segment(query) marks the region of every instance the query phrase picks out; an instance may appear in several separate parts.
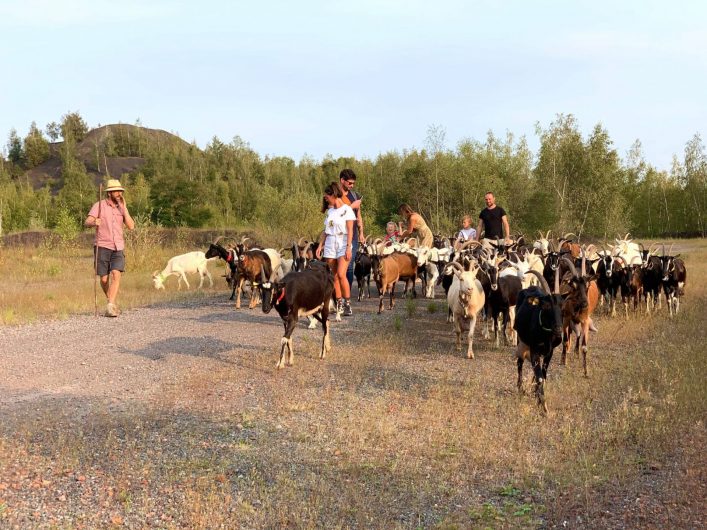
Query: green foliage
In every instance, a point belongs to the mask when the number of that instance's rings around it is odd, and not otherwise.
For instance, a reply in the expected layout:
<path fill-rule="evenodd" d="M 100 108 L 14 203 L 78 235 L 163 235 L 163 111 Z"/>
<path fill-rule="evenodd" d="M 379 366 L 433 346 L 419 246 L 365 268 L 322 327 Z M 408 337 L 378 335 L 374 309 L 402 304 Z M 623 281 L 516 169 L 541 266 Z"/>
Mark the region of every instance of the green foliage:
<path fill-rule="evenodd" d="M 70 150 L 69 142 L 65 142 L 62 148 L 62 162 L 63 186 L 56 199 L 55 203 L 61 208 L 65 208 L 76 222 L 80 222 L 85 218 L 93 203 L 98 200 L 97 189 L 93 181 L 86 171 L 83 163 L 76 159 L 74 154 Z"/>
<path fill-rule="evenodd" d="M 24 153 L 22 148 L 22 144 L 21 140 L 18 135 L 16 129 L 12 128 L 9 133 L 7 145 L 8 151 L 8 159 L 15 164 L 19 164 L 24 157 Z"/>
<path fill-rule="evenodd" d="M 348 166 L 357 173 L 356 190 L 364 196 L 362 213 L 366 235 L 381 235 L 387 221 L 398 221 L 397 207 L 405 201 L 421 214 L 435 233 L 451 235 L 459 228 L 462 215 L 469 214 L 476 220 L 483 206 L 484 192 L 494 191 L 498 203 L 507 211 L 512 231 L 533 234 L 539 229 L 611 239 L 629 231 L 639 238 L 689 232 L 705 234 L 707 221 L 707 159 L 701 139 L 697 134 L 686 145 L 684 156 L 669 172 L 658 171 L 643 160 L 640 143 L 634 144 L 625 162 L 621 161 L 607 131 L 599 124 L 585 137 L 573 115 L 558 115 L 548 126 L 536 126 L 541 145 L 536 155 L 529 150 L 525 137 L 517 138 L 510 133 L 498 138 L 490 131 L 483 140 L 464 139 L 455 147 L 447 146 L 443 127 L 430 126 L 424 149 L 384 153 L 373 159 L 325 156 L 320 162 L 305 156 L 299 162 L 286 157 L 262 157 L 238 136 L 226 143 L 215 136 L 203 151 L 171 134 L 122 123 L 96 129 L 86 138 L 87 126 L 77 112 L 66 114 L 60 124 L 47 124 L 47 133 L 53 141 L 61 131 L 64 140 L 59 146 L 63 184 L 54 199 L 46 189 L 34 193 L 19 184 L 22 167 L 36 165 L 47 156 L 49 145 L 34 123 L 23 145 L 13 129 L 8 144 L 10 161 L 0 164 L 0 205 L 4 231 L 54 225 L 59 208 L 66 208 L 79 224 L 95 199 L 95 184 L 89 172 L 106 174 L 105 163 L 109 157 L 141 157 L 146 161 L 138 171 L 121 177 L 127 188 L 126 197 L 132 213 L 162 226 L 209 227 L 228 229 L 251 227 L 273 236 L 273 242 L 288 243 L 295 237 L 315 238 L 321 229 L 320 201 L 323 188 Z"/>
<path fill-rule="evenodd" d="M 61 126 L 55 122 L 48 123 L 45 128 L 45 131 L 52 142 L 56 142 L 61 135 Z"/>
<path fill-rule="evenodd" d="M 32 122 L 28 135 L 24 138 L 24 151 L 25 157 L 28 167 L 32 168 L 46 161 L 50 155 L 50 150 L 48 141 L 43 137 L 42 133 L 37 127 L 36 123 Z"/>
<path fill-rule="evenodd" d="M 64 244 L 74 241 L 80 232 L 80 228 L 74 217 L 68 208 L 62 207 L 58 212 L 54 231 L 59 236 Z"/>
<path fill-rule="evenodd" d="M 86 123 L 77 111 L 73 112 L 69 112 L 62 117 L 61 130 L 61 134 L 65 142 L 69 141 L 78 142 L 84 139 L 84 138 L 88 132 L 88 127 Z"/>

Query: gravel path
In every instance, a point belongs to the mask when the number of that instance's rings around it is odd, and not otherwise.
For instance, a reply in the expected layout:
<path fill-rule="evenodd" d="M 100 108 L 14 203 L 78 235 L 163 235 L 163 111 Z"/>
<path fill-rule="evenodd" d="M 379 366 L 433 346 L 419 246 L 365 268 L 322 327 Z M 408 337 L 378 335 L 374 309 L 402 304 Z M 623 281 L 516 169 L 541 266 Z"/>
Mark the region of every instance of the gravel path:
<path fill-rule="evenodd" d="M 185 373 L 195 369 L 209 370 L 244 354 L 268 357 L 274 368 L 283 328 L 276 311 L 266 315 L 259 309 L 234 311 L 233 306 L 220 295 L 195 301 L 126 311 L 118 318 L 84 316 L 17 327 L 0 328 L 0 343 L 2 347 L 0 370 L 0 412 L 19 403 L 51 397 L 111 398 L 118 401 L 125 399 L 149 401 L 163 385 L 178 384 Z M 296 356 L 298 344 L 305 336 L 320 339 L 320 330 L 308 331 L 301 323 L 294 335 Z M 332 338 L 336 341 L 337 330 L 350 330 L 353 320 L 345 319 L 338 323 L 333 323 Z M 367 315 L 359 314 L 359 320 Z"/>

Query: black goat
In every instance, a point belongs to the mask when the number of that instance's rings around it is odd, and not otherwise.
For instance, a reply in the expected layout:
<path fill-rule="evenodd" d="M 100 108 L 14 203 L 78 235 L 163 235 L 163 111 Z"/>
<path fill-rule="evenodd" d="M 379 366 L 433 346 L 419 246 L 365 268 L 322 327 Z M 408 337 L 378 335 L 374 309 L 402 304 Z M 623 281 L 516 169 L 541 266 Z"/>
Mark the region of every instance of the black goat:
<path fill-rule="evenodd" d="M 677 316 L 679 306 L 680 296 L 684 294 L 684 288 L 686 281 L 686 268 L 684 262 L 679 256 L 665 255 L 665 251 L 663 248 L 663 257 L 661 255 L 662 285 L 669 309 L 670 316 L 673 317 L 673 310 Z"/>
<path fill-rule="evenodd" d="M 370 287 L 370 283 L 372 268 L 372 262 L 371 257 L 368 252 L 368 247 L 365 243 L 359 245 L 355 259 L 354 270 L 354 275 L 356 279 L 358 288 L 358 301 L 361 302 L 363 295 L 363 284 L 364 280 L 367 290 L 368 298 L 371 298 Z"/>
<path fill-rule="evenodd" d="M 206 258 L 210 258 L 219 257 L 227 263 L 229 267 L 230 274 L 226 275 L 226 279 L 227 283 L 232 289 L 230 300 L 234 300 L 236 289 L 238 282 L 238 256 L 234 249 L 227 249 L 218 244 L 218 242 L 221 238 L 219 237 L 216 241 L 210 244 L 209 248 L 205 253 Z"/>
<path fill-rule="evenodd" d="M 553 353 L 554 348 L 559 345 L 562 339 L 562 298 L 559 292 L 559 269 L 556 273 L 554 293 L 550 291 L 549 285 L 543 276 L 531 269 L 528 273 L 533 274 L 537 277 L 544 291 L 536 286 L 521 290 L 518 294 L 514 327 L 518 335 L 518 344 L 516 349 L 518 377 L 517 384 L 518 389 L 522 392 L 522 372 L 524 360 L 529 360 L 534 372 L 535 395 L 544 413 L 548 413 L 544 393 L 544 384 L 547 378 L 547 372 Z"/>
<path fill-rule="evenodd" d="M 330 307 L 329 303 L 334 289 L 334 276 L 327 266 L 321 267 L 315 266 L 300 272 L 292 272 L 288 274 L 280 281 L 275 283 L 268 281 L 265 270 L 261 268 L 262 311 L 267 314 L 274 306 L 284 323 L 285 332 L 281 342 L 281 348 L 279 360 L 275 367 L 293 366 L 293 357 L 292 334 L 300 317 L 311 315 L 322 324 L 323 335 L 320 358 L 325 358 L 331 347 L 328 324 L 328 318 Z"/>
<path fill-rule="evenodd" d="M 311 258 L 308 257 L 306 251 L 306 247 L 302 248 L 300 244 L 294 241 L 292 247 L 293 262 L 292 271 L 297 272 L 302 272 L 306 269 L 307 265 Z"/>

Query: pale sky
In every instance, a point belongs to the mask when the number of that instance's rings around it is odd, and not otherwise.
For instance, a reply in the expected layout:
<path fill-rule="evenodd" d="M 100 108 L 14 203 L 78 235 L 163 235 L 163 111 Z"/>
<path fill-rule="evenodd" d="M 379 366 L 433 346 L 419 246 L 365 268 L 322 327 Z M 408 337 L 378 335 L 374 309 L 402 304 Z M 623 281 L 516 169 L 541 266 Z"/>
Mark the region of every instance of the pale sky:
<path fill-rule="evenodd" d="M 574 114 L 586 134 L 600 121 L 608 131 L 622 158 L 636 139 L 641 139 L 646 160 L 660 169 L 669 169 L 673 153 L 682 158 L 685 143 L 696 133 L 707 133 L 707 2 L 624 1 L 417 1 L 275 1 L 267 2 L 151 0 L 0 0 L 0 139 L 4 149 L 11 127 L 24 137 L 32 120 L 41 128 L 70 111 L 78 111 L 90 126 L 140 120 L 144 126 L 172 131 L 204 148 L 214 135 L 227 143 L 238 134 L 262 155 L 283 155 L 299 160 L 305 153 L 319 160 L 326 154 L 374 158 L 381 152 L 423 147 L 429 125 L 443 126 L 449 149 L 465 138 L 484 140 L 486 133 L 526 135 L 532 149 L 536 151 L 535 122 L 545 127 L 560 113 Z"/>

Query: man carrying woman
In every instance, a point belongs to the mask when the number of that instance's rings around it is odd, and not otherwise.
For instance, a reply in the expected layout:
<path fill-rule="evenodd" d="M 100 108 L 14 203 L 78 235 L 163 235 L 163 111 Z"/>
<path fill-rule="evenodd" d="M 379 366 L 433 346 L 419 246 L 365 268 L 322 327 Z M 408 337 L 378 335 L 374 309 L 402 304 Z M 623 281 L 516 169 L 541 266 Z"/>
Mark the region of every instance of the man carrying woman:
<path fill-rule="evenodd" d="M 400 239 L 414 235 L 418 238 L 418 245 L 422 247 L 432 248 L 433 244 L 433 236 L 432 232 L 421 215 L 413 211 L 411 207 L 407 204 L 401 204 L 397 212 L 406 219 L 406 228 L 404 231 L 400 226 Z"/>
<path fill-rule="evenodd" d="M 344 203 L 342 199 L 342 190 L 338 183 L 332 181 L 324 190 L 322 213 L 326 213 L 324 231 L 320 236 L 319 243 L 316 253 L 317 259 L 324 259 L 335 275 L 334 286 L 335 292 L 337 313 L 341 313 L 345 316 L 352 316 L 352 309 L 350 303 L 350 285 L 347 279 L 347 270 L 352 258 L 352 241 L 354 233 L 354 223 L 357 218 L 351 207 Z"/>

